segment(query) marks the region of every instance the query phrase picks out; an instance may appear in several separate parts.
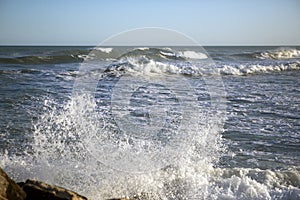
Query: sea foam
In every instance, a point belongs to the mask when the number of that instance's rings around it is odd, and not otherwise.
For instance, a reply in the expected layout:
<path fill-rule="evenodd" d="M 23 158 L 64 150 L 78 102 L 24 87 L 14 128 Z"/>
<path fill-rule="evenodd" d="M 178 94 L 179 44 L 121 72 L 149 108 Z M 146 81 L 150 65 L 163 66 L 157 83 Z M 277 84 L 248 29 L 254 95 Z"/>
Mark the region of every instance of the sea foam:
<path fill-rule="evenodd" d="M 289 48 L 281 48 L 277 50 L 263 52 L 259 53 L 256 57 L 263 59 L 272 59 L 281 60 L 295 58 L 300 58 L 300 50 Z"/>

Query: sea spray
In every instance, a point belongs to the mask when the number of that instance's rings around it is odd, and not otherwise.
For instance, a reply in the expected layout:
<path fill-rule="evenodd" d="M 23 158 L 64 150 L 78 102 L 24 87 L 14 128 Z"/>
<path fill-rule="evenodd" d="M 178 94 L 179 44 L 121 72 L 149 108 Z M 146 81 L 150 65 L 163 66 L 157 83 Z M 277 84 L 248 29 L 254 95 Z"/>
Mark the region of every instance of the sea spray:
<path fill-rule="evenodd" d="M 116 117 L 112 117 L 114 110 L 110 107 L 116 105 L 103 103 L 103 98 L 84 93 L 79 95 L 75 93 L 63 103 L 52 99 L 45 99 L 43 112 L 33 124 L 33 141 L 31 153 L 26 153 L 20 157 L 15 156 L 3 164 L 13 171 L 23 168 L 21 175 L 15 174 L 17 180 L 33 177 L 46 182 L 63 186 L 79 192 L 93 199 L 101 199 L 122 196 L 144 195 L 147 199 L 187 199 L 205 197 L 208 193 L 210 182 L 209 172 L 217 161 L 221 152 L 221 147 L 218 123 L 213 123 L 219 120 L 209 108 L 215 103 L 208 105 L 198 101 L 202 98 L 206 99 L 205 85 L 202 81 L 191 82 L 192 89 L 179 90 L 180 86 L 175 80 L 171 79 L 164 83 L 162 78 L 156 75 L 154 79 L 160 81 L 155 84 L 149 84 L 133 95 L 131 100 L 141 104 L 137 110 L 132 110 L 134 114 L 142 108 L 152 108 L 145 104 L 149 100 L 147 95 L 150 91 L 158 97 L 157 102 L 159 107 L 165 106 L 169 121 L 160 128 L 165 130 L 159 134 L 155 133 L 150 141 L 148 137 L 138 137 L 130 132 L 121 130 Z M 170 132 L 178 136 L 169 141 L 163 136 Z M 179 117 L 192 113 L 191 108 L 197 113 L 186 117 L 185 122 Z M 134 153 L 144 153 L 149 157 L 133 157 Z M 97 86 L 102 88 L 101 93 L 108 94 L 109 90 L 104 92 L 100 79 Z M 193 100 L 188 103 L 183 94 L 188 94 Z M 157 156 L 156 148 L 160 150 L 161 157 Z M 114 95 L 113 99 L 117 102 L 121 100 Z M 131 167 L 136 163 L 141 165 L 136 168 Z M 115 152 L 119 153 L 112 160 L 112 156 Z M 153 117 L 155 124 L 159 118 Z M 181 80 L 181 83 L 190 84 L 190 83 Z M 131 109 L 135 108 L 136 104 L 132 104 Z M 140 118 L 147 120 L 144 115 Z M 122 161 L 117 160 L 119 155 Z M 160 165 L 155 165 L 156 160 Z M 151 162 L 154 166 L 148 166 Z M 197 130 L 190 128 L 194 126 Z"/>
<path fill-rule="evenodd" d="M 186 49 L 173 50 L 169 46 L 183 41 L 186 46 L 196 45 L 194 41 L 183 35 L 167 30 L 151 28 L 136 30 L 132 32 L 148 32 L 155 43 L 158 37 L 167 34 L 175 35 L 177 39 L 164 48 L 145 48 L 127 47 L 116 53 L 116 48 L 99 47 L 92 50 L 80 66 L 74 85 L 72 95 L 63 103 L 50 98 L 44 102 L 44 111 L 33 124 L 33 140 L 31 153 L 26 153 L 18 159 L 25 169 L 34 177 L 43 181 L 64 186 L 79 192 L 94 199 L 100 199 L 124 196 L 142 195 L 149 199 L 180 199 L 203 198 L 207 196 L 210 181 L 209 172 L 216 163 L 222 151 L 220 135 L 224 121 L 224 101 L 225 95 L 221 79 L 214 72 L 212 60 L 208 58 L 208 54 L 200 47 L 193 50 Z M 206 69 L 209 77 L 200 78 L 201 72 Z M 183 75 L 191 75 L 196 77 L 188 81 Z M 130 33 L 131 39 L 136 40 L 135 33 Z M 11 166 L 7 162 L 2 165 Z M 107 83 L 109 87 L 102 87 Z M 148 36 L 147 41 L 152 41 Z"/>
<path fill-rule="evenodd" d="M 49 183 L 56 184 L 72 189 L 94 199 L 98 199 L 109 198 L 119 196 L 130 196 L 142 194 L 146 195 L 150 199 L 168 199 L 172 198 L 183 199 L 189 199 L 195 195 L 202 196 L 206 194 L 209 183 L 208 171 L 213 168 L 211 161 L 214 155 L 206 156 L 200 155 L 200 149 L 196 152 L 196 145 L 191 144 L 188 150 L 191 157 L 184 159 L 181 163 L 176 166 L 169 166 L 146 173 L 130 173 L 113 169 L 113 166 L 107 166 L 98 159 L 96 155 L 91 155 L 90 138 L 94 136 L 99 137 L 107 125 L 100 120 L 104 113 L 95 112 L 97 105 L 94 98 L 84 94 L 84 96 L 74 96 L 63 105 L 58 104 L 54 101 L 49 99 L 44 102 L 45 111 L 34 125 L 34 132 L 33 155 L 28 155 L 18 158 L 17 168 L 24 168 L 29 171 L 16 178 L 17 180 L 24 179 L 26 175 Z M 206 146 L 212 148 L 216 148 L 216 143 Z M 192 157 L 197 155 L 203 158 L 200 160 Z M 112 131 L 109 135 L 104 136 L 113 137 Z M 215 138 L 210 141 L 216 141 L 219 138 Z M 12 167 L 11 162 L 8 166 Z M 178 150 L 180 154 L 181 149 Z"/>

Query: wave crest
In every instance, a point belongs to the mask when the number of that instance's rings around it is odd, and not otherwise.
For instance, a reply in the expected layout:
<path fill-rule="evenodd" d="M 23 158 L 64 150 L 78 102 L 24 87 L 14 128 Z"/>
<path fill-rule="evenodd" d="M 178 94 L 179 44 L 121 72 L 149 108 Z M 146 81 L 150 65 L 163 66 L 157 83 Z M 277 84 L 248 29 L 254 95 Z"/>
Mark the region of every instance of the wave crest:
<path fill-rule="evenodd" d="M 173 60 L 182 60 L 199 59 L 197 60 L 203 59 L 207 59 L 208 57 L 206 54 L 201 52 L 189 50 L 182 51 L 178 51 L 171 48 L 155 48 L 142 47 L 138 48 L 135 48 L 131 50 L 120 56 L 120 58 L 135 57 L 141 56 L 145 56 L 150 59 L 159 60 L 166 60 L 164 59 Z"/>
<path fill-rule="evenodd" d="M 215 64 L 180 62 L 170 62 L 156 61 L 152 59 L 147 59 L 146 57 L 142 57 L 136 58 L 130 57 L 121 61 L 122 62 L 117 62 L 109 66 L 105 69 L 105 72 L 115 74 L 121 74 L 125 73 L 136 74 L 145 74 L 149 75 L 162 74 L 174 74 L 192 76 L 220 75 L 229 75 L 244 76 L 254 74 L 260 74 L 265 73 L 287 71 L 300 70 L 300 63 L 298 62 L 287 63 L 267 64 L 238 64 L 234 65 L 220 64 Z"/>
<path fill-rule="evenodd" d="M 278 64 L 274 65 L 275 64 L 268 65 L 256 64 L 242 65 L 244 64 L 238 65 L 225 65 L 221 66 L 218 70 L 222 75 L 246 75 L 263 73 L 274 72 L 287 71 L 296 70 L 300 70 L 300 63 L 296 62 L 297 63 Z"/>
<path fill-rule="evenodd" d="M 300 50 L 287 48 L 280 48 L 280 49 L 272 51 L 270 51 L 262 52 L 258 54 L 257 53 L 255 57 L 257 58 L 264 59 L 270 59 L 283 60 L 287 59 L 300 58 Z"/>

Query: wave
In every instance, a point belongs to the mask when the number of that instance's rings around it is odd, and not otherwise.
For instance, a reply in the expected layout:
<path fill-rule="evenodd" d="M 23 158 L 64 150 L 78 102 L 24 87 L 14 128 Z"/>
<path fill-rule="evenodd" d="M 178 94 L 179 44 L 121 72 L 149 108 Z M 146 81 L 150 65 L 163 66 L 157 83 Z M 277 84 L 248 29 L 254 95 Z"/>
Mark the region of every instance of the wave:
<path fill-rule="evenodd" d="M 122 73 L 139 73 L 151 75 L 158 74 L 177 74 L 193 76 L 214 75 L 245 75 L 266 73 L 275 72 L 296 70 L 300 70 L 300 61 L 278 61 L 262 62 L 258 61 L 254 62 L 228 62 L 217 62 L 215 63 L 208 59 L 208 57 L 205 53 L 188 50 L 184 51 L 180 50 L 176 50 L 169 48 L 154 48 L 142 47 L 140 48 L 136 48 L 123 54 L 116 58 L 112 64 L 106 67 L 105 71 L 117 74 Z M 246 52 L 242 56 L 249 56 Z"/>
<path fill-rule="evenodd" d="M 217 74 L 226 75 L 244 75 L 265 73 L 295 70 L 299 70 L 300 66 L 299 60 L 290 60 L 300 58 L 300 50 L 289 48 L 283 48 L 271 51 L 265 51 L 250 53 L 246 51 L 240 54 L 215 54 L 219 59 L 212 57 L 217 61 L 214 64 L 207 54 L 195 48 L 157 47 L 116 47 L 112 48 L 106 47 L 97 47 L 93 48 L 73 49 L 61 49 L 44 52 L 46 54 L 32 55 L 27 55 L 16 57 L 10 57 L 8 56 L 0 58 L 0 63 L 7 64 L 37 65 L 42 64 L 47 64 L 84 63 L 97 62 L 105 68 L 105 72 L 120 74 L 121 73 L 144 73 L 153 75 L 156 74 L 178 74 L 196 76 Z M 7 73 L 3 71 L 0 73 Z"/>
<path fill-rule="evenodd" d="M 136 58 L 132 57 L 127 57 L 129 58 L 123 59 L 119 62 L 116 62 L 106 67 L 104 71 L 106 74 L 110 74 L 118 76 L 124 74 L 128 73 L 131 74 L 137 74 L 135 75 L 142 74 L 147 75 L 149 76 L 161 74 L 171 74 L 186 75 L 195 76 L 204 74 L 205 70 L 200 68 L 196 68 L 198 67 L 189 63 L 156 61 L 152 59 L 148 59 L 145 57 Z"/>
<path fill-rule="evenodd" d="M 202 59 L 206 59 L 209 57 L 204 53 L 190 50 L 180 51 L 175 50 L 171 48 L 155 48 L 142 47 L 138 48 L 135 48 L 132 50 L 120 56 L 120 58 L 128 57 L 145 56 L 148 58 L 157 59 L 170 59 L 177 60 Z"/>
<path fill-rule="evenodd" d="M 250 62 L 267 61 L 285 61 L 296 60 L 300 58 L 300 50 L 293 48 L 283 47 L 275 49 L 265 50 L 265 47 L 260 47 L 264 49 L 263 50 L 257 47 L 256 48 L 252 47 L 247 48 L 245 47 L 237 47 L 237 49 L 227 48 L 229 49 L 213 49 L 211 52 L 211 56 L 214 60 L 218 61 L 231 62 L 246 61 Z"/>
<path fill-rule="evenodd" d="M 229 65 L 223 65 L 219 67 L 217 71 L 221 73 L 219 74 L 226 75 L 246 75 L 257 74 L 273 72 L 288 71 L 296 70 L 300 70 L 300 65 L 299 61 L 294 63 L 274 64 L 267 65 L 259 64 L 249 64 Z"/>
<path fill-rule="evenodd" d="M 35 69 L 15 69 L 13 70 L 0 70 L 0 74 L 39 74 L 43 72 L 43 71 Z"/>
<path fill-rule="evenodd" d="M 55 56 L 27 56 L 12 58 L 0 58 L 0 63 L 9 64 L 26 64 L 30 65 L 30 64 L 34 65 L 39 64 L 51 64 L 70 63 L 76 63 L 83 62 L 84 60 L 84 58 L 79 55 L 59 55 Z"/>
<path fill-rule="evenodd" d="M 282 170 L 272 171 L 274 170 L 267 170 L 247 168 L 217 168 L 213 170 L 212 182 L 214 182 L 215 186 L 212 191 L 212 195 L 216 195 L 216 199 L 299 199 L 300 195 L 300 171 L 294 168 Z"/>
<path fill-rule="evenodd" d="M 113 50 L 113 48 L 110 48 L 106 47 L 108 48 L 100 47 L 94 47 L 96 48 L 92 48 L 92 50 L 96 50 L 106 53 L 111 53 Z"/>
<path fill-rule="evenodd" d="M 178 56 L 190 59 L 206 59 L 209 57 L 206 54 L 198 52 L 192 51 L 182 51 L 184 52 L 179 52 Z"/>
<path fill-rule="evenodd" d="M 185 62 L 156 61 L 145 57 L 128 57 L 112 64 L 106 67 L 105 71 L 106 73 L 119 74 L 129 73 L 153 75 L 158 74 L 175 74 L 193 76 L 218 75 L 233 75 L 242 76 L 246 75 L 267 73 L 274 72 L 287 71 L 300 70 L 300 62 L 283 63 L 263 64 L 231 64 L 231 65 L 219 63 L 218 64 L 210 63 L 201 63 L 193 62 L 195 63 Z"/>
<path fill-rule="evenodd" d="M 270 51 L 266 51 L 254 54 L 255 57 L 261 59 L 269 59 L 282 60 L 289 59 L 300 58 L 300 50 L 289 48 L 281 48 L 276 50 Z"/>
<path fill-rule="evenodd" d="M 192 51 L 176 51 L 170 48 L 151 48 L 145 47 L 133 48 L 120 48 L 115 51 L 114 48 L 102 47 L 94 47 L 96 48 L 84 49 L 77 49 L 54 51 L 49 51 L 44 54 L 30 55 L 25 55 L 16 57 L 12 57 L 6 56 L 0 58 L 0 63 L 9 64 L 49 64 L 72 63 L 79 63 L 85 61 L 106 61 L 121 60 L 125 58 L 132 57 L 139 57 L 143 56 L 157 61 L 164 60 L 179 60 L 202 59 L 206 59 L 209 57 L 205 54 L 200 52 Z"/>

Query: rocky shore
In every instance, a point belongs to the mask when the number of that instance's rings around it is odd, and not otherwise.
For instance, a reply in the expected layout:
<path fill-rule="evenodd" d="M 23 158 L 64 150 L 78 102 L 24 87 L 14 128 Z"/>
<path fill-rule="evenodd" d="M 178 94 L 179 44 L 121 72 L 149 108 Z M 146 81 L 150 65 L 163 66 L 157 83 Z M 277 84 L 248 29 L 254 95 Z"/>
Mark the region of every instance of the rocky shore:
<path fill-rule="evenodd" d="M 29 179 L 24 182 L 17 183 L 13 180 L 0 168 L 0 200 L 88 200 L 88 198 L 81 195 L 75 192 L 62 187 L 57 186 L 48 184 L 40 181 L 34 180 Z M 130 199 L 124 198 L 115 198 L 109 200 L 128 200 Z"/>

